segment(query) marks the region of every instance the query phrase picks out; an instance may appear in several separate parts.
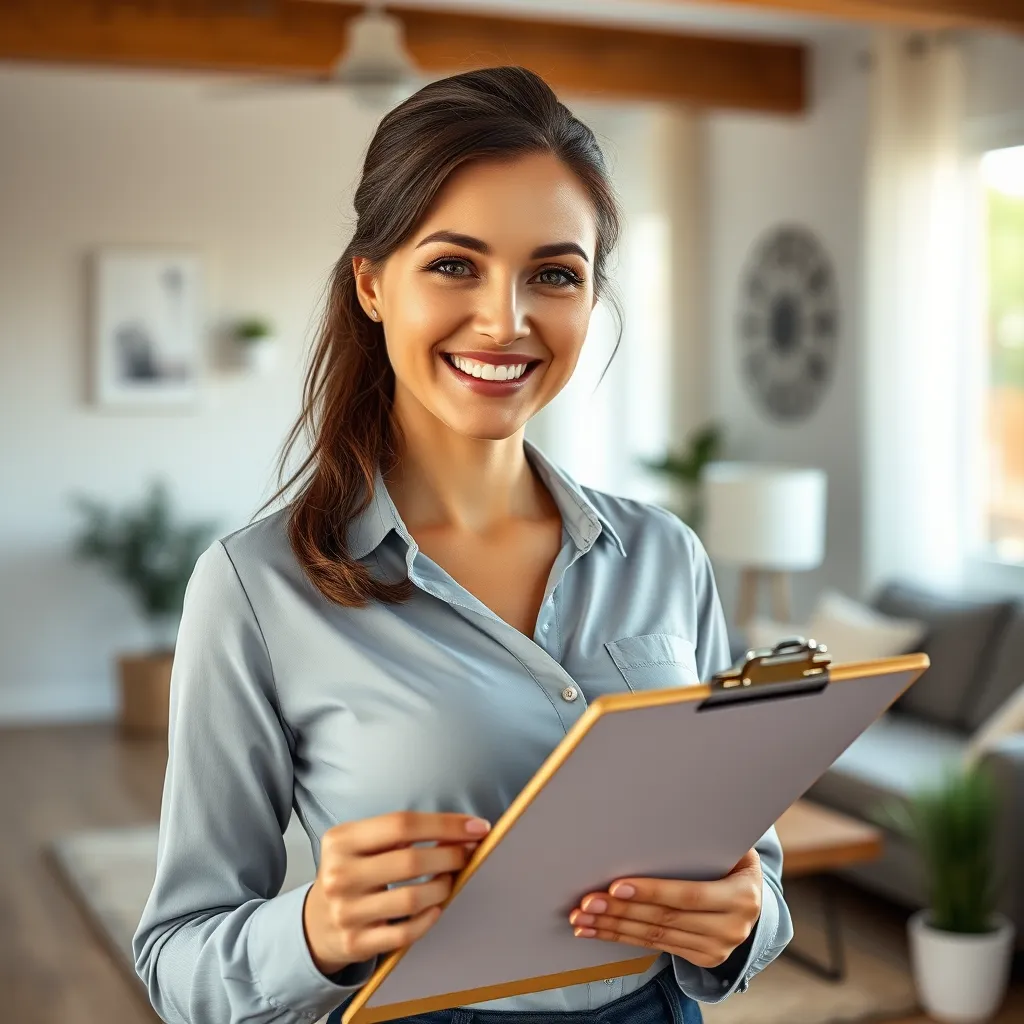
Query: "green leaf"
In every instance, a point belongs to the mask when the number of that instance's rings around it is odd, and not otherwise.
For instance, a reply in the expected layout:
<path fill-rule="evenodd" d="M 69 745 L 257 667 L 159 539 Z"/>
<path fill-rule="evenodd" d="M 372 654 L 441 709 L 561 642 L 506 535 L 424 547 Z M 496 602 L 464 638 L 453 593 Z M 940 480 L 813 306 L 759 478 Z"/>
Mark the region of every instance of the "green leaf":
<path fill-rule="evenodd" d="M 253 340 L 270 335 L 272 331 L 272 325 L 268 319 L 261 317 L 247 317 L 237 322 L 235 326 L 235 337 L 242 341 Z"/>
<path fill-rule="evenodd" d="M 640 458 L 638 463 L 648 470 L 668 476 L 680 483 L 687 494 L 688 509 L 677 515 L 698 531 L 702 517 L 702 506 L 700 486 L 704 471 L 708 463 L 719 457 L 723 441 L 722 429 L 717 423 L 710 423 L 693 432 L 687 440 L 686 449 L 681 452 L 668 452 L 656 459 Z"/>
<path fill-rule="evenodd" d="M 961 933 L 983 933 L 990 929 L 991 916 L 997 905 L 1002 883 L 995 872 L 995 832 L 998 810 L 998 796 L 993 779 L 984 765 L 949 762 L 943 768 L 939 781 L 918 787 L 907 800 L 891 799 L 871 808 L 868 816 L 879 825 L 907 838 L 913 845 L 925 873 L 933 927 Z"/>
<path fill-rule="evenodd" d="M 220 526 L 213 520 L 178 524 L 175 517 L 166 483 L 161 480 L 153 480 L 142 501 L 118 511 L 107 508 L 94 499 L 83 495 L 72 495 L 71 500 L 83 519 L 82 528 L 71 544 L 75 557 L 100 562 L 112 577 L 123 583 L 132 595 L 140 611 L 150 620 L 181 615 L 186 586 L 199 557 L 215 536 Z"/>

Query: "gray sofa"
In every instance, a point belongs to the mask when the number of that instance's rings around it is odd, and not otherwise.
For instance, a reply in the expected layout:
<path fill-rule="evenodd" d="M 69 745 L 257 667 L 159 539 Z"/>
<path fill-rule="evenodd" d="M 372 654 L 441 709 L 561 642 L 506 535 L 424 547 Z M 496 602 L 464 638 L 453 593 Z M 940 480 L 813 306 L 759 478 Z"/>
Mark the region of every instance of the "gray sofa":
<path fill-rule="evenodd" d="M 860 818 L 868 818 L 870 807 L 891 797 L 906 797 L 918 783 L 937 779 L 946 760 L 962 754 L 972 733 L 1024 683 L 1024 602 L 956 599 L 902 584 L 890 584 L 870 602 L 880 613 L 929 623 L 924 640 L 914 647 L 929 654 L 932 667 L 834 763 L 806 794 L 808 798 Z M 1007 880 L 999 907 L 1017 926 L 1018 972 L 1024 959 L 1024 783 L 1024 735 L 1018 734 L 1000 742 L 984 759 L 997 779 L 1001 806 L 998 849 L 999 869 Z M 881 860 L 841 870 L 843 877 L 907 907 L 922 907 L 926 898 L 920 865 L 909 845 L 897 834 L 887 835 Z M 737 654 L 742 654 L 742 637 L 737 637 Z"/>

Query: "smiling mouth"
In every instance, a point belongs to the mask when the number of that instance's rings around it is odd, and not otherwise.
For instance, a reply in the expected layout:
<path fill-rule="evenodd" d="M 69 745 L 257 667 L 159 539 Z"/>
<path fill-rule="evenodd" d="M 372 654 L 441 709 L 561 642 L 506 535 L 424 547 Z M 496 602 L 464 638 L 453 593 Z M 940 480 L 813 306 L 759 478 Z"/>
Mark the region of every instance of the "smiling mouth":
<path fill-rule="evenodd" d="M 515 386 L 523 383 L 543 361 L 539 359 L 525 361 L 526 368 L 519 377 L 505 379 L 480 376 L 473 373 L 469 373 L 457 366 L 450 353 L 440 353 L 441 357 L 456 374 L 468 382 L 473 381 L 488 385 L 507 386 Z"/>

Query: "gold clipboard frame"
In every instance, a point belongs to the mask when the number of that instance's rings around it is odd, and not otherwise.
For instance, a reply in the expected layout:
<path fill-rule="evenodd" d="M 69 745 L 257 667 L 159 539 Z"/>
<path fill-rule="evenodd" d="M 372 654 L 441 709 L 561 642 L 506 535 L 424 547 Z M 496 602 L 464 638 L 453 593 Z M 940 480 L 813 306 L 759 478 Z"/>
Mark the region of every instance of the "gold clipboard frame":
<path fill-rule="evenodd" d="M 452 891 L 441 906 L 442 913 L 569 757 L 598 720 L 606 714 L 697 701 L 711 703 L 766 699 L 798 692 L 813 692 L 835 683 L 908 672 L 908 683 L 879 714 L 884 714 L 931 664 L 927 654 L 919 653 L 832 666 L 825 646 L 799 636 L 780 641 L 775 647 L 747 651 L 734 666 L 715 675 L 710 683 L 608 694 L 596 697 L 489 831 L 453 883 Z M 366 1003 L 411 947 L 403 947 L 384 956 L 369 979 L 351 999 L 342 1014 L 342 1024 L 373 1024 L 457 1006 L 640 973 L 652 966 L 660 953 L 602 965 L 368 1008 Z"/>

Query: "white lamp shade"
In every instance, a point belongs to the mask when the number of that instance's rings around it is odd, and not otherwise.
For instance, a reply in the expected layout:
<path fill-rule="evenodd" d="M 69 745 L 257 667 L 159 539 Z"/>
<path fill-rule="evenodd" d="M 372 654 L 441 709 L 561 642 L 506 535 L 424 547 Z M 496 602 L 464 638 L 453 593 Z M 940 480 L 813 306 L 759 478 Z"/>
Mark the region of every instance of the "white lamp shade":
<path fill-rule="evenodd" d="M 704 497 L 704 522 L 702 540 L 710 556 L 746 567 L 782 571 L 806 570 L 820 565 L 824 556 L 826 506 L 826 476 L 822 470 L 742 462 L 718 462 L 707 465 L 703 479 Z"/>

